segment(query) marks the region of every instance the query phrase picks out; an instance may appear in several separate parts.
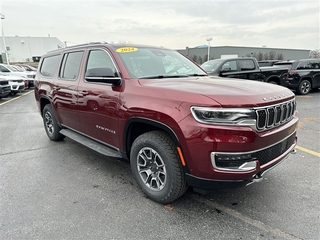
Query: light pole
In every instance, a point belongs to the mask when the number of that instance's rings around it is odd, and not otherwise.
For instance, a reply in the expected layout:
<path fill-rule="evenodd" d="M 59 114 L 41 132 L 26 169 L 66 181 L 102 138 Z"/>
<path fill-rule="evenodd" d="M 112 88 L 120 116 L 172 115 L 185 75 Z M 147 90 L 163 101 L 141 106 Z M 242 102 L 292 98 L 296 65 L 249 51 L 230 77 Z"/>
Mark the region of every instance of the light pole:
<path fill-rule="evenodd" d="M 210 40 L 211 42 L 213 38 L 208 38 L 206 39 L 208 42 L 208 57 L 207 61 L 209 61 L 210 55 Z"/>
<path fill-rule="evenodd" d="M 6 18 L 5 17 L 4 15 L 0 13 L 0 22 L 2 34 L 2 36 L 4 48 L 6 59 L 7 64 L 9 65 L 9 62 L 7 50 L 5 40 L 4 33 L 3 29 L 2 20 Z"/>

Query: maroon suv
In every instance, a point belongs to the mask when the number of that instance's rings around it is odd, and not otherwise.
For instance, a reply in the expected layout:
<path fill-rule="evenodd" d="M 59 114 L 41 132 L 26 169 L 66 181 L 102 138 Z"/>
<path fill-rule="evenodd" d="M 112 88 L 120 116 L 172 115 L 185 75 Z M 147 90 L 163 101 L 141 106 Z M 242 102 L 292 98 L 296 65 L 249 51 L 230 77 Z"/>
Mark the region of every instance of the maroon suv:
<path fill-rule="evenodd" d="M 202 69 L 187 58 L 176 51 L 164 48 L 139 45 L 125 45 L 101 43 L 91 43 L 52 51 L 42 56 L 35 80 L 35 96 L 44 124 L 47 135 L 53 141 L 61 140 L 66 136 L 110 157 L 123 158 L 130 160 L 133 175 L 144 193 L 150 198 L 161 203 L 169 203 L 181 196 L 189 185 L 196 190 L 208 190 L 219 187 L 232 187 L 250 184 L 261 179 L 263 174 L 286 158 L 289 153 L 294 151 L 297 139 L 296 132 L 298 116 L 294 94 L 288 89 L 280 86 L 260 82 L 214 77 L 209 77 Z"/>

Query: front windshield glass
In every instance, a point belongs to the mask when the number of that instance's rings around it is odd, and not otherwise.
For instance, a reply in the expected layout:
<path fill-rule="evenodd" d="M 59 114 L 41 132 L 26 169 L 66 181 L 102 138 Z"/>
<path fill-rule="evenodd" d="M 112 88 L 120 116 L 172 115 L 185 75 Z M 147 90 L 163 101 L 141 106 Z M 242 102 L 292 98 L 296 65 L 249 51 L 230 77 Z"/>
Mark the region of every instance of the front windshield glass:
<path fill-rule="evenodd" d="M 15 72 L 22 72 L 22 70 L 20 70 L 17 68 L 13 66 L 7 65 L 6 67 L 12 71 Z"/>
<path fill-rule="evenodd" d="M 204 76 L 207 74 L 200 69 L 197 65 L 181 54 L 176 51 L 172 50 L 156 48 L 140 47 L 142 48 L 128 47 L 121 47 L 116 50 L 124 63 L 128 72 L 129 72 L 131 78 L 156 78 L 175 77 L 198 76 Z"/>
<path fill-rule="evenodd" d="M 209 72 L 214 71 L 223 60 L 210 60 L 210 61 L 204 63 L 200 66 L 206 71 Z"/>

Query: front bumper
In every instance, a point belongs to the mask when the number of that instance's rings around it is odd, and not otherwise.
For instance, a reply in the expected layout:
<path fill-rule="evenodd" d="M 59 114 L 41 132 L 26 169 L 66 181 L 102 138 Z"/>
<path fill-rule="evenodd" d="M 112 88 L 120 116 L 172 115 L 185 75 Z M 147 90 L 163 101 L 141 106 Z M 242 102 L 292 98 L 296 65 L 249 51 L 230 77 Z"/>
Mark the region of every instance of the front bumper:
<path fill-rule="evenodd" d="M 281 163 L 288 157 L 290 153 L 294 153 L 296 152 L 294 148 L 296 145 L 297 139 L 294 133 L 293 135 L 281 142 L 261 151 L 269 151 L 272 149 L 278 148 L 281 145 L 286 145 L 289 147 L 283 151 L 284 152 L 271 161 L 264 164 L 265 165 L 261 164 L 261 158 L 254 161 L 256 167 L 253 169 L 247 171 L 249 174 L 247 179 L 239 180 L 215 180 L 197 177 L 192 175 L 188 173 L 186 174 L 186 178 L 188 185 L 194 188 L 200 192 L 204 193 L 214 189 L 225 188 L 236 188 L 246 186 L 252 184 L 252 183 L 261 181 L 263 179 L 263 175 Z M 239 169 L 221 169 L 221 171 L 227 171 L 231 174 L 235 174 L 241 172 L 246 173 L 246 171 Z M 293 143 L 291 144 L 290 142 L 293 138 Z M 260 150 L 255 153 L 261 152 Z"/>
<path fill-rule="evenodd" d="M 298 112 L 295 111 L 290 121 L 284 123 L 263 131 L 258 132 L 250 127 L 215 125 L 208 125 L 197 123 L 190 116 L 181 121 L 181 129 L 185 129 L 183 137 L 186 141 L 180 141 L 186 163 L 185 170 L 186 178 L 190 186 L 205 189 L 230 186 L 231 187 L 251 183 L 253 178 L 257 178 L 287 157 L 293 150 L 297 142 L 296 131 L 298 124 Z"/>
<path fill-rule="evenodd" d="M 17 93 L 23 91 L 25 89 L 25 85 L 24 84 L 22 85 L 11 85 L 11 92 Z"/>

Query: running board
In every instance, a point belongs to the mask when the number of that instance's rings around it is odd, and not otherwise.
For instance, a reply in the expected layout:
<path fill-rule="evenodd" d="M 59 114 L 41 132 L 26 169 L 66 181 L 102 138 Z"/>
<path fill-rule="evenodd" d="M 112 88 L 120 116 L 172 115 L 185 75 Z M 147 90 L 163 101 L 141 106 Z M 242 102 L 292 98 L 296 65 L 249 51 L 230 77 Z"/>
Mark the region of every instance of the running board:
<path fill-rule="evenodd" d="M 120 152 L 109 147 L 91 139 L 80 134 L 69 129 L 63 129 L 59 132 L 63 135 L 87 147 L 101 154 L 109 157 L 118 158 L 122 158 Z"/>

